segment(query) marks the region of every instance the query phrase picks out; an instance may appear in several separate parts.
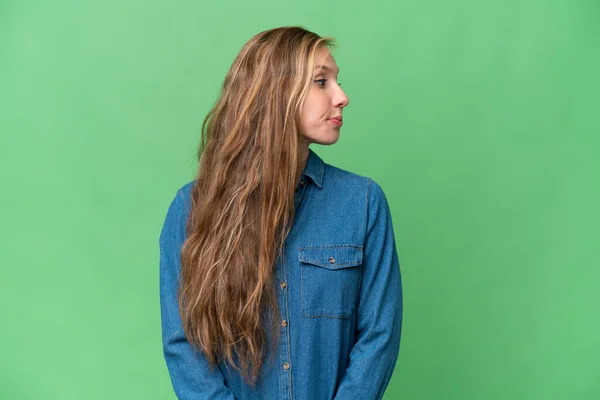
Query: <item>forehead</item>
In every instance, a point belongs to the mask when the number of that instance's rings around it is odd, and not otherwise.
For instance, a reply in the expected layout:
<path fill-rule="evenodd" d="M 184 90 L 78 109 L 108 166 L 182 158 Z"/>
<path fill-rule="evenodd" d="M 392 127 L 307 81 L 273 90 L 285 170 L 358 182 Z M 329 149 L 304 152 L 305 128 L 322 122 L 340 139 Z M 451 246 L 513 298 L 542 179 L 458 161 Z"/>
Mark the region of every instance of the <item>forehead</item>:
<path fill-rule="evenodd" d="M 318 51 L 315 62 L 315 71 L 327 71 L 335 73 L 339 73 L 339 69 L 335 60 L 328 48 L 324 47 Z"/>

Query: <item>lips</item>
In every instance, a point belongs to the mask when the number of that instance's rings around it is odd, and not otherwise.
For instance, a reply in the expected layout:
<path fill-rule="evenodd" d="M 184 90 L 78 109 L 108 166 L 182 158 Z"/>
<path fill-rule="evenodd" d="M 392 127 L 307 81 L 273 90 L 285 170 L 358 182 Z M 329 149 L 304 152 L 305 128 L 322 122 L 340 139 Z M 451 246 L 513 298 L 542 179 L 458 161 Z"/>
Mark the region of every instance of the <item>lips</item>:
<path fill-rule="evenodd" d="M 342 121 L 342 117 L 340 116 L 336 116 L 338 117 L 333 117 L 329 119 L 330 122 L 335 125 L 339 127 L 340 125 L 341 127 L 343 123 Z"/>

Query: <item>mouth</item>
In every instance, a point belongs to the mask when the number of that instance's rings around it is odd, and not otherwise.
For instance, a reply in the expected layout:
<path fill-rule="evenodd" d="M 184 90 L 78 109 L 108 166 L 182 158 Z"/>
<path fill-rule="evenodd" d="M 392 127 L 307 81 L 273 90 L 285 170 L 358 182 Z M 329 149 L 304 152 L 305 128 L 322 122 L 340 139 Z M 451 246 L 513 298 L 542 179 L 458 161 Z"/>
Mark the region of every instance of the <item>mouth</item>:
<path fill-rule="evenodd" d="M 329 119 L 330 122 L 334 125 L 338 127 L 342 126 L 343 124 L 342 118 L 341 116 L 339 117 L 334 117 Z"/>

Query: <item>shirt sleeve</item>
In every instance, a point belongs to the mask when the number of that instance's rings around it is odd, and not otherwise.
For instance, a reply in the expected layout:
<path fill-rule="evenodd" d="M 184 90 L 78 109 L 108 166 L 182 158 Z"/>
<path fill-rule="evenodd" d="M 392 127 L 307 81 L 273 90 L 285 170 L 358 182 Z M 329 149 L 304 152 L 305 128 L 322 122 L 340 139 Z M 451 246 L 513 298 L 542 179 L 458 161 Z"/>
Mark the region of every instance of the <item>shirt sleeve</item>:
<path fill-rule="evenodd" d="M 220 369 L 215 367 L 212 372 L 208 361 L 202 353 L 195 351 L 187 340 L 183 330 L 179 310 L 177 295 L 179 276 L 181 267 L 180 252 L 185 239 L 185 227 L 188 211 L 182 190 L 180 189 L 170 205 L 167 214 L 159 239 L 160 249 L 160 297 L 162 332 L 163 351 L 173 387 L 178 399 L 183 400 L 193 399 L 197 400 L 206 399 L 233 400 L 234 396 L 231 391 L 226 385 Z"/>
<path fill-rule="evenodd" d="M 368 197 L 367 231 L 363 252 L 363 275 L 357 314 L 357 340 L 350 353 L 350 362 L 342 378 L 334 399 L 338 400 L 381 399 L 390 380 L 398 357 L 399 351 L 402 321 L 402 287 L 399 263 L 397 254 L 390 210 L 384 192 L 376 182 L 369 180 Z"/>

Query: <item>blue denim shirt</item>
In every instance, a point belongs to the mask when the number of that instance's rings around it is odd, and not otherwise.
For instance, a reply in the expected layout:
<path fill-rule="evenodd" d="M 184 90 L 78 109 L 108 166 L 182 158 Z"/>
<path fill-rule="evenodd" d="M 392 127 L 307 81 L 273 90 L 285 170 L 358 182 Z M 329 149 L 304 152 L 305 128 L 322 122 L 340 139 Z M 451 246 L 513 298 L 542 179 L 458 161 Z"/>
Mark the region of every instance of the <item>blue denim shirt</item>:
<path fill-rule="evenodd" d="M 392 375 L 399 351 L 402 316 L 402 291 L 401 278 L 390 211 L 385 195 L 380 186 L 372 180 L 327 164 L 309 148 L 309 156 L 295 194 L 296 214 L 291 231 L 286 240 L 284 256 L 276 261 L 275 272 L 278 303 L 281 314 L 281 333 L 273 363 L 264 363 L 256 388 L 249 387 L 234 369 L 221 363 L 211 372 L 204 354 L 193 351 L 183 332 L 177 301 L 177 286 L 180 267 L 180 251 L 185 238 L 185 223 L 189 211 L 191 182 L 179 189 L 169 208 L 160 236 L 160 293 L 163 347 L 164 355 L 174 389 L 179 399 L 313 399 L 381 399 Z"/>

